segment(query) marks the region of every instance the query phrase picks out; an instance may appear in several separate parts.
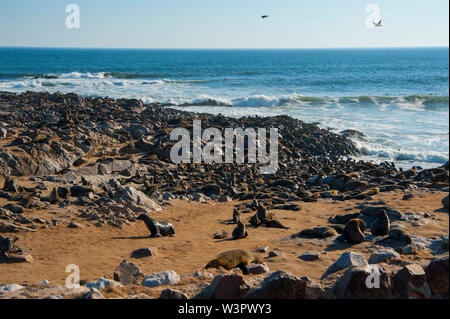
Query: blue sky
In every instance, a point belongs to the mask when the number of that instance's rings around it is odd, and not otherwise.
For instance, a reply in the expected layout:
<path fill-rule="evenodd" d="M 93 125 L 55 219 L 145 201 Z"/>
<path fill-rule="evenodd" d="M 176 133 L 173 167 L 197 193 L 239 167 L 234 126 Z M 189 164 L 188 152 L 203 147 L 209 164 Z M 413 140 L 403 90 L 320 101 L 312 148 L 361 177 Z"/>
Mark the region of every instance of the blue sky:
<path fill-rule="evenodd" d="M 332 0 L 127 0 L 0 0 L 0 46 L 40 46 L 63 47 L 130 48 L 319 48 L 352 47 L 448 46 L 449 28 L 449 9 L 447 0 Z M 383 28 L 368 29 L 364 21 L 369 14 L 364 9 L 371 3 L 379 5 Z M 80 29 L 68 29 L 65 25 L 66 16 L 65 7 L 72 2 L 80 7 Z M 269 18 L 265 20 L 260 19 L 262 14 L 269 14 Z"/>

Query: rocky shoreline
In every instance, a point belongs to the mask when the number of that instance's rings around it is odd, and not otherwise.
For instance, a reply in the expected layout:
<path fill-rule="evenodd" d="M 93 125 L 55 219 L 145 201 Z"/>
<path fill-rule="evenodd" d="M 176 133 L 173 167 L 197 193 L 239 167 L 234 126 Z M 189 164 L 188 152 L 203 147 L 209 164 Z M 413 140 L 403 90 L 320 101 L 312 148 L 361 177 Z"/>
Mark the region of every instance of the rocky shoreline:
<path fill-rule="evenodd" d="M 45 230 L 64 225 L 71 229 L 82 228 L 85 222 L 96 227 L 111 227 L 122 229 L 135 224 L 141 213 L 153 216 L 171 206 L 172 200 L 201 203 L 232 203 L 234 208 L 228 213 L 234 224 L 243 224 L 234 240 L 251 239 L 253 229 L 281 227 L 279 211 L 302 212 L 302 203 L 319 203 L 326 201 L 357 204 L 359 211 L 330 217 L 326 224 L 293 231 L 285 227 L 291 239 L 304 238 L 331 245 L 369 243 L 376 248 L 369 260 L 356 252 L 343 252 L 320 282 L 281 271 L 270 273 L 265 265 L 251 263 L 242 269 L 221 270 L 214 279 L 208 275 L 203 282 L 209 284 L 192 294 L 168 289 L 161 292 L 162 298 L 448 298 L 448 235 L 433 239 L 407 234 L 408 241 L 396 238 L 396 224 L 406 223 L 421 228 L 421 219 L 432 218 L 436 213 L 402 212 L 382 201 L 374 201 L 381 193 L 402 192 L 405 202 L 421 192 L 436 192 L 442 195 L 442 214 L 448 215 L 449 164 L 437 168 L 424 170 L 419 167 L 403 170 L 390 163 L 375 164 L 351 159 L 360 153 L 348 136 L 357 132 L 346 131 L 337 134 L 286 116 L 232 118 L 174 110 L 159 104 L 146 105 L 135 99 L 84 98 L 75 94 L 56 94 L 28 92 L 17 94 L 0 91 L 0 170 L 5 182 L 0 192 L 0 268 L 10 263 L 33 263 L 33 257 L 19 247 L 23 233 Z M 180 127 L 192 130 L 194 120 L 201 120 L 203 127 L 213 127 L 223 131 L 227 128 L 266 128 L 277 127 L 279 131 L 278 171 L 271 175 L 258 174 L 258 164 L 174 164 L 170 159 L 170 151 L 175 142 L 170 140 L 170 131 Z M 136 265 L 126 262 L 118 266 L 113 278 L 84 284 L 76 293 L 63 287 L 49 287 L 47 283 L 36 285 L 0 286 L 0 298 L 35 298 L 56 296 L 72 298 L 93 298 L 102 296 L 101 290 L 111 285 L 119 289 L 135 285 L 148 287 L 177 285 L 180 277 L 175 273 L 165 272 L 144 276 Z M 364 283 L 374 264 L 379 265 L 382 289 L 368 289 Z M 361 242 L 351 243 L 346 235 L 349 222 L 356 219 L 361 221 Z M 44 212 L 57 209 L 78 220 L 52 218 L 47 220 L 33 215 L 35 211 Z M 386 233 L 375 234 L 373 228 L 380 215 L 385 214 L 390 226 Z M 434 260 L 419 259 L 421 249 L 432 252 Z M 416 262 L 404 261 L 402 255 L 417 255 Z M 304 254 L 303 259 L 314 261 L 318 254 Z M 226 233 L 217 233 L 214 238 L 218 239 L 231 237 Z"/>

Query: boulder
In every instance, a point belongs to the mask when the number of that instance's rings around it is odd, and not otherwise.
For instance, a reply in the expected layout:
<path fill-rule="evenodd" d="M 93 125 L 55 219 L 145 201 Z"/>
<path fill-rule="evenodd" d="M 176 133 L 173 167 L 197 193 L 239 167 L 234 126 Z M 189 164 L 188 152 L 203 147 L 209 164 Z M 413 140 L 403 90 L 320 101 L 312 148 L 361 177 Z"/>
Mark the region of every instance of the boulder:
<path fill-rule="evenodd" d="M 402 298 L 415 299 L 425 299 L 431 297 L 431 292 L 427 282 L 427 278 L 424 268 L 419 264 L 409 264 L 400 269 L 394 277 L 394 294 Z"/>
<path fill-rule="evenodd" d="M 272 273 L 264 279 L 259 288 L 250 291 L 247 296 L 248 299 L 301 299 L 324 298 L 326 295 L 324 290 L 316 283 L 307 277 L 298 278 L 289 273 L 282 271 L 277 271 Z"/>
<path fill-rule="evenodd" d="M 394 297 L 391 290 L 391 278 L 389 273 L 384 270 L 384 268 L 374 265 L 366 265 L 364 266 L 352 266 L 344 272 L 343 276 L 337 279 L 335 285 L 335 291 L 334 291 L 336 298 L 341 299 L 386 299 Z"/>
<path fill-rule="evenodd" d="M 433 295 L 440 296 L 446 296 L 448 299 L 449 285 L 449 257 L 447 256 L 442 258 L 436 259 L 430 262 L 428 266 L 425 269 L 428 284 L 430 287 Z"/>
<path fill-rule="evenodd" d="M 114 280 L 124 285 L 138 284 L 142 279 L 145 275 L 141 272 L 139 267 L 132 263 L 130 263 L 125 260 L 123 260 L 119 265 L 114 272 Z"/>
<path fill-rule="evenodd" d="M 8 293 L 17 291 L 26 287 L 16 284 L 9 284 L 7 285 L 0 285 L 0 295 Z"/>
<path fill-rule="evenodd" d="M 442 203 L 443 206 L 448 212 L 449 208 L 449 195 L 447 195 L 447 196 L 443 198 Z"/>
<path fill-rule="evenodd" d="M 338 260 L 331 265 L 322 276 L 321 279 L 325 278 L 329 275 L 344 269 L 354 266 L 367 266 L 368 264 L 366 258 L 362 255 L 352 251 L 348 252 L 346 252 L 341 255 Z"/>
<path fill-rule="evenodd" d="M 23 213 L 24 210 L 22 206 L 14 204 L 8 204 L 3 207 L 3 208 L 10 211 L 15 214 L 19 214 Z"/>
<path fill-rule="evenodd" d="M 248 292 L 249 292 L 250 288 L 241 275 L 232 274 L 234 275 L 219 275 L 214 278 L 210 285 L 205 288 L 198 294 L 193 298 L 198 299 L 244 299 Z"/>
<path fill-rule="evenodd" d="M 66 227 L 71 228 L 82 228 L 84 227 L 80 224 L 76 222 L 72 221 L 68 224 L 68 226 Z"/>
<path fill-rule="evenodd" d="M 175 271 L 171 270 L 167 271 L 157 273 L 147 276 L 142 280 L 141 285 L 147 287 L 154 287 L 162 285 L 176 285 L 180 281 L 180 277 L 179 276 Z"/>
<path fill-rule="evenodd" d="M 173 300 L 176 299 L 178 300 L 183 299 L 189 299 L 189 297 L 181 292 L 179 291 L 168 288 L 162 291 L 160 296 L 159 299 Z"/>
<path fill-rule="evenodd" d="M 256 275 L 260 274 L 267 273 L 270 271 L 268 266 L 264 263 L 260 264 L 248 264 L 246 267 L 249 275 Z"/>
<path fill-rule="evenodd" d="M 99 290 L 95 288 L 91 288 L 89 292 L 84 296 L 84 299 L 105 299 L 103 295 L 101 294 Z"/>
<path fill-rule="evenodd" d="M 17 225 L 4 221 L 0 221 L 0 233 L 13 233 L 21 231 L 30 232 L 36 232 L 36 230 L 29 228 Z"/>
<path fill-rule="evenodd" d="M 298 258 L 304 261 L 314 261 L 318 259 L 319 259 L 321 254 L 317 252 L 312 252 L 314 253 L 305 253 L 299 256 Z"/>
<path fill-rule="evenodd" d="M 130 186 L 119 188 L 115 195 L 113 199 L 127 207 L 136 213 L 143 213 L 141 212 L 147 213 L 151 211 L 161 211 L 162 209 L 161 207 L 143 193 Z"/>
<path fill-rule="evenodd" d="M 369 259 L 369 264 L 375 264 L 388 261 L 390 259 L 401 259 L 401 258 L 400 254 L 393 250 L 389 249 L 382 249 L 384 250 L 380 250 L 373 253 L 372 254 Z"/>
<path fill-rule="evenodd" d="M 147 248 L 142 248 L 135 250 L 131 253 L 131 257 L 134 258 L 142 258 L 146 257 L 155 256 L 157 255 L 157 248 L 155 247 L 151 247 Z"/>
<path fill-rule="evenodd" d="M 86 283 L 86 287 L 91 289 L 92 288 L 99 289 L 97 290 L 102 290 L 108 287 L 121 287 L 123 286 L 119 283 L 115 281 L 106 279 L 104 278 L 100 278 L 99 280 L 92 282 Z"/>

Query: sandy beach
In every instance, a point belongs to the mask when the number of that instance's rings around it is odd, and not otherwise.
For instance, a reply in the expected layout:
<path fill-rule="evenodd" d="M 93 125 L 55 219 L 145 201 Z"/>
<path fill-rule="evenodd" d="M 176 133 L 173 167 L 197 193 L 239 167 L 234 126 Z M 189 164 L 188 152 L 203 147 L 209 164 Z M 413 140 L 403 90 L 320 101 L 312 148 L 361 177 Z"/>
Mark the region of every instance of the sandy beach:
<path fill-rule="evenodd" d="M 213 234 L 222 230 L 232 231 L 235 225 L 228 225 L 235 202 L 204 204 L 174 200 L 164 212 L 158 213 L 158 219 L 172 221 L 177 231 L 176 238 L 147 238 L 149 232 L 143 223 L 127 225 L 120 229 L 111 226 L 97 227 L 79 218 L 73 219 L 84 228 L 72 229 L 64 225 L 39 230 L 35 233 L 21 233 L 21 247 L 34 256 L 32 263 L 10 264 L 1 264 L 0 282 L 4 284 L 19 283 L 27 283 L 31 284 L 46 280 L 63 286 L 68 275 L 65 271 L 68 264 L 79 264 L 82 280 L 94 281 L 101 277 L 112 279 L 114 271 L 123 259 L 132 261 L 146 274 L 155 273 L 169 269 L 186 276 L 176 288 L 191 295 L 199 290 L 198 285 L 204 281 L 194 277 L 195 271 L 202 269 L 208 261 L 221 251 L 236 248 L 243 248 L 253 251 L 266 245 L 281 256 L 264 259 L 271 271 L 282 270 L 290 272 L 299 277 L 308 276 L 318 281 L 328 267 L 345 251 L 356 251 L 369 258 L 373 250 L 369 242 L 358 245 L 341 245 L 333 247 L 310 239 L 291 239 L 289 236 L 305 228 L 326 224 L 329 217 L 356 212 L 356 201 L 337 203 L 327 200 L 316 203 L 299 203 L 304 208 L 298 212 L 275 211 L 282 221 L 292 229 L 287 230 L 265 229 L 249 229 L 249 237 L 238 241 L 213 239 Z M 442 193 L 417 192 L 415 198 L 407 201 L 402 200 L 403 192 L 393 192 L 374 197 L 374 200 L 383 200 L 393 207 L 403 212 L 416 212 L 427 213 L 431 215 L 425 224 L 417 227 L 405 223 L 405 227 L 412 235 L 430 237 L 448 236 L 449 218 L 447 213 L 441 210 Z M 128 293 L 140 291 L 155 299 L 166 286 L 155 288 L 145 288 L 136 286 L 118 293 L 120 297 L 128 297 Z M 72 220 L 64 208 L 51 214 L 37 211 L 30 211 L 23 215 L 44 218 L 52 218 Z M 422 252 L 417 255 L 407 255 L 402 258 L 403 262 L 427 264 L 436 257 L 427 252 Z M 158 256 L 137 259 L 130 257 L 131 252 L 142 247 L 157 247 Z M 303 261 L 297 257 L 306 252 L 324 252 L 319 260 L 313 262 Z M 260 255 L 267 258 L 267 252 Z"/>

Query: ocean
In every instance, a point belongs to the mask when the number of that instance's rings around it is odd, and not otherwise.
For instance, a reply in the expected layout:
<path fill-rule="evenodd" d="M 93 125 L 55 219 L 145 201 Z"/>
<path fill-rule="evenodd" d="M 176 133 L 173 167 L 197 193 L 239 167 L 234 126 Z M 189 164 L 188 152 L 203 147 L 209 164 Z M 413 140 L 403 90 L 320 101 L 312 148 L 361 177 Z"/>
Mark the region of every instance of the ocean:
<path fill-rule="evenodd" d="M 85 96 L 107 96 L 115 98 L 138 98 L 147 103 L 152 102 L 170 103 L 173 107 L 189 111 L 213 113 L 236 117 L 253 115 L 264 116 L 286 114 L 307 122 L 314 122 L 337 133 L 345 129 L 353 129 L 364 133 L 364 138 L 352 138 L 362 152 L 362 159 L 375 162 L 392 161 L 404 169 L 416 165 L 426 168 L 444 165 L 449 157 L 449 48 L 334 49 L 264 50 L 188 50 L 96 49 L 6 48 L 0 48 L 0 91 L 19 92 L 29 91 L 72 92 Z"/>

